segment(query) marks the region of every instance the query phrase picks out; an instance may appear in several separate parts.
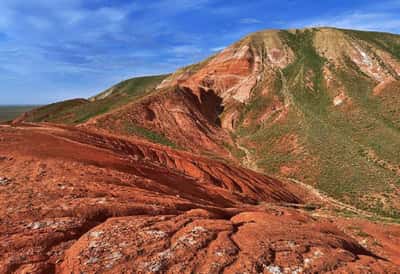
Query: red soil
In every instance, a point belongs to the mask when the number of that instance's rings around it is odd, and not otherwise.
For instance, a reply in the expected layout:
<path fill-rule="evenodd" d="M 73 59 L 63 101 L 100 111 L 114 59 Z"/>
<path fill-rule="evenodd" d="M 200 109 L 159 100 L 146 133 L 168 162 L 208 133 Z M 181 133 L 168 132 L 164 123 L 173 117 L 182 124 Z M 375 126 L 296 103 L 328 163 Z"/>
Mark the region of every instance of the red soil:
<path fill-rule="evenodd" d="M 317 219 L 298 209 L 292 209 L 283 205 L 303 203 L 304 193 L 297 195 L 294 188 L 266 176 L 244 169 L 142 141 L 117 137 L 69 127 L 44 124 L 40 125 L 0 126 L 0 273 L 232 273 L 318 273 L 322 272 L 357 273 L 395 273 L 399 262 L 394 251 L 386 253 L 376 247 L 373 251 L 363 246 L 328 219 Z M 400 227 L 390 226 L 393 237 L 399 237 Z M 383 233 L 376 233 L 377 237 L 384 237 Z"/>
<path fill-rule="evenodd" d="M 170 140 L 171 140 L 177 145 L 191 152 L 200 153 L 206 151 L 224 157 L 229 158 L 229 154 L 222 146 L 222 142 L 232 143 L 230 136 L 220 126 L 220 122 L 218 117 L 221 100 L 214 92 L 202 90 L 196 96 L 190 88 L 184 88 L 174 87 L 125 106 L 113 112 L 94 118 L 86 123 L 83 127 L 94 129 L 102 129 L 113 133 L 129 135 L 135 134 L 135 132 L 130 132 L 129 127 L 135 125 L 146 128 L 166 136 Z"/>
<path fill-rule="evenodd" d="M 158 92 L 148 97 L 130 104 L 119 109 L 88 121 L 85 126 L 92 128 L 103 129 L 113 133 L 132 135 L 134 132 L 126 131 L 130 124 L 138 125 L 164 135 L 181 147 L 191 152 L 200 153 L 206 152 L 226 159 L 235 160 L 227 149 L 227 145 L 233 147 L 235 146 L 229 133 L 224 127 L 231 128 L 239 117 L 237 112 L 227 112 L 225 119 L 220 120 L 220 115 L 224 108 L 228 108 L 232 102 L 231 98 L 235 98 L 234 102 L 242 102 L 249 99 L 251 90 L 256 83 L 260 65 L 259 57 L 254 55 L 252 47 L 244 46 L 240 49 L 230 48 L 220 53 L 197 71 L 188 71 L 175 74 L 158 86 Z"/>

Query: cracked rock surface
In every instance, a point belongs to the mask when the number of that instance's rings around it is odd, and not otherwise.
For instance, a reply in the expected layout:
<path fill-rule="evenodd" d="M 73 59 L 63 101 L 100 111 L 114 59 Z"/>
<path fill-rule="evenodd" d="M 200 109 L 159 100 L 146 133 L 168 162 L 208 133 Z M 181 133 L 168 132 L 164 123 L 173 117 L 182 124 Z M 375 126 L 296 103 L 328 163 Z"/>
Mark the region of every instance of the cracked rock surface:
<path fill-rule="evenodd" d="M 326 217 L 314 217 L 304 210 L 284 205 L 303 205 L 305 194 L 297 193 L 295 188 L 269 177 L 238 167 L 134 139 L 126 139 L 76 128 L 46 124 L 23 124 L 16 127 L 0 126 L 0 177 L 10 183 L 0 185 L 0 273 L 325 273 L 396 273 L 399 267 L 395 248 L 388 253 L 383 252 L 389 240 L 380 242 L 371 249 L 345 229 L 353 223 L 337 223 Z M 370 237 L 391 235 L 392 242 L 399 238 L 400 228 L 392 224 L 387 235 L 381 235 L 369 225 Z"/>

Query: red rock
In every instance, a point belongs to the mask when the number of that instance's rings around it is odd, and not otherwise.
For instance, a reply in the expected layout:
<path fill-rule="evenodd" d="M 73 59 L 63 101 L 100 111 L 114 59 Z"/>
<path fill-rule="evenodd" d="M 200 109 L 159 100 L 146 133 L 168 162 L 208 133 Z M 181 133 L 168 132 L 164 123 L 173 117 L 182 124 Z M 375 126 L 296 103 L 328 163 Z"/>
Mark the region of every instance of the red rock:
<path fill-rule="evenodd" d="M 303 202 L 304 193 L 296 194 L 296 188 L 248 170 L 139 140 L 122 138 L 75 128 L 45 124 L 14 127 L 1 126 L 0 159 L 1 177 L 9 179 L 10 184 L 0 186 L 0 223 L 0 273 L 136 273 L 255 273 L 350 272 L 396 273 L 399 261 L 392 256 L 375 255 L 337 227 L 334 223 L 324 218 L 315 218 L 300 210 L 283 207 L 281 203 L 294 204 Z M 399 234 L 399 227 L 393 226 L 393 230 Z"/>

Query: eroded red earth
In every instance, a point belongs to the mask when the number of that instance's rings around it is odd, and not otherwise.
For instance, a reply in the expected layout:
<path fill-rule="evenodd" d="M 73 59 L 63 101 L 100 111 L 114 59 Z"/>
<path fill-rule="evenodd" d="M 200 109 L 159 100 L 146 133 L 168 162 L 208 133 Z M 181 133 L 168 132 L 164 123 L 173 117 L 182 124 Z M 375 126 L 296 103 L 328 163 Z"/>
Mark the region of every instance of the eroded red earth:
<path fill-rule="evenodd" d="M 379 224 L 363 220 L 312 216 L 306 211 L 295 208 L 308 200 L 307 194 L 288 184 L 233 165 L 215 161 L 136 139 L 121 138 L 76 128 L 46 124 L 25 124 L 17 126 L 0 126 L 0 273 L 326 273 L 398 273 L 400 265 L 398 247 L 400 236 L 400 226 Z"/>

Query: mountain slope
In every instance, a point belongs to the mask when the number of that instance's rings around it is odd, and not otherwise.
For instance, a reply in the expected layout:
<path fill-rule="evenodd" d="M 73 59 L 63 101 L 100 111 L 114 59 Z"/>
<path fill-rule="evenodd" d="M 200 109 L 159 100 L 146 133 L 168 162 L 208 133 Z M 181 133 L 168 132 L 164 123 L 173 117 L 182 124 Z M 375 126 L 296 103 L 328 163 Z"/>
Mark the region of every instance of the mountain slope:
<path fill-rule="evenodd" d="M 328 28 L 313 28 L 298 30 L 257 32 L 246 37 L 222 51 L 202 62 L 179 70 L 162 81 L 150 95 L 88 120 L 80 126 L 119 134 L 139 136 L 186 150 L 239 163 L 258 171 L 284 178 L 296 180 L 315 186 L 333 197 L 356 206 L 385 216 L 400 217 L 400 98 L 400 36 L 384 33 L 366 32 Z"/>
<path fill-rule="evenodd" d="M 69 124 L 78 124 L 86 121 L 91 118 L 112 110 L 144 96 L 152 92 L 154 89 L 167 75 L 160 75 L 158 76 L 151 76 L 134 78 L 126 80 L 87 100 L 85 99 L 77 99 L 69 100 L 52 104 L 38 108 L 30 112 L 26 113 L 22 116 L 16 119 L 16 122 L 20 121 L 37 122 L 49 122 Z"/>
<path fill-rule="evenodd" d="M 252 34 L 201 63 L 181 69 L 163 81 L 158 88 L 169 95 L 155 94 L 145 102 L 135 103 L 112 115 L 106 115 L 90 125 L 107 129 L 117 120 L 122 124 L 138 124 L 142 127 L 159 132 L 186 149 L 197 152 L 204 150 L 232 160 L 237 159 L 251 168 L 279 176 L 296 179 L 315 186 L 336 198 L 374 212 L 393 217 L 399 217 L 400 171 L 400 61 L 399 57 L 400 37 L 396 35 L 325 28 L 285 31 L 266 31 Z M 202 117 L 185 108 L 188 104 L 175 99 L 171 104 L 168 99 L 180 94 L 183 90 L 198 103 L 196 106 Z M 170 117 L 163 112 L 156 112 L 160 105 L 177 108 L 183 115 Z M 128 133 L 122 126 L 112 127 L 112 131 Z M 153 114 L 148 116 L 144 115 L 146 111 Z"/>

